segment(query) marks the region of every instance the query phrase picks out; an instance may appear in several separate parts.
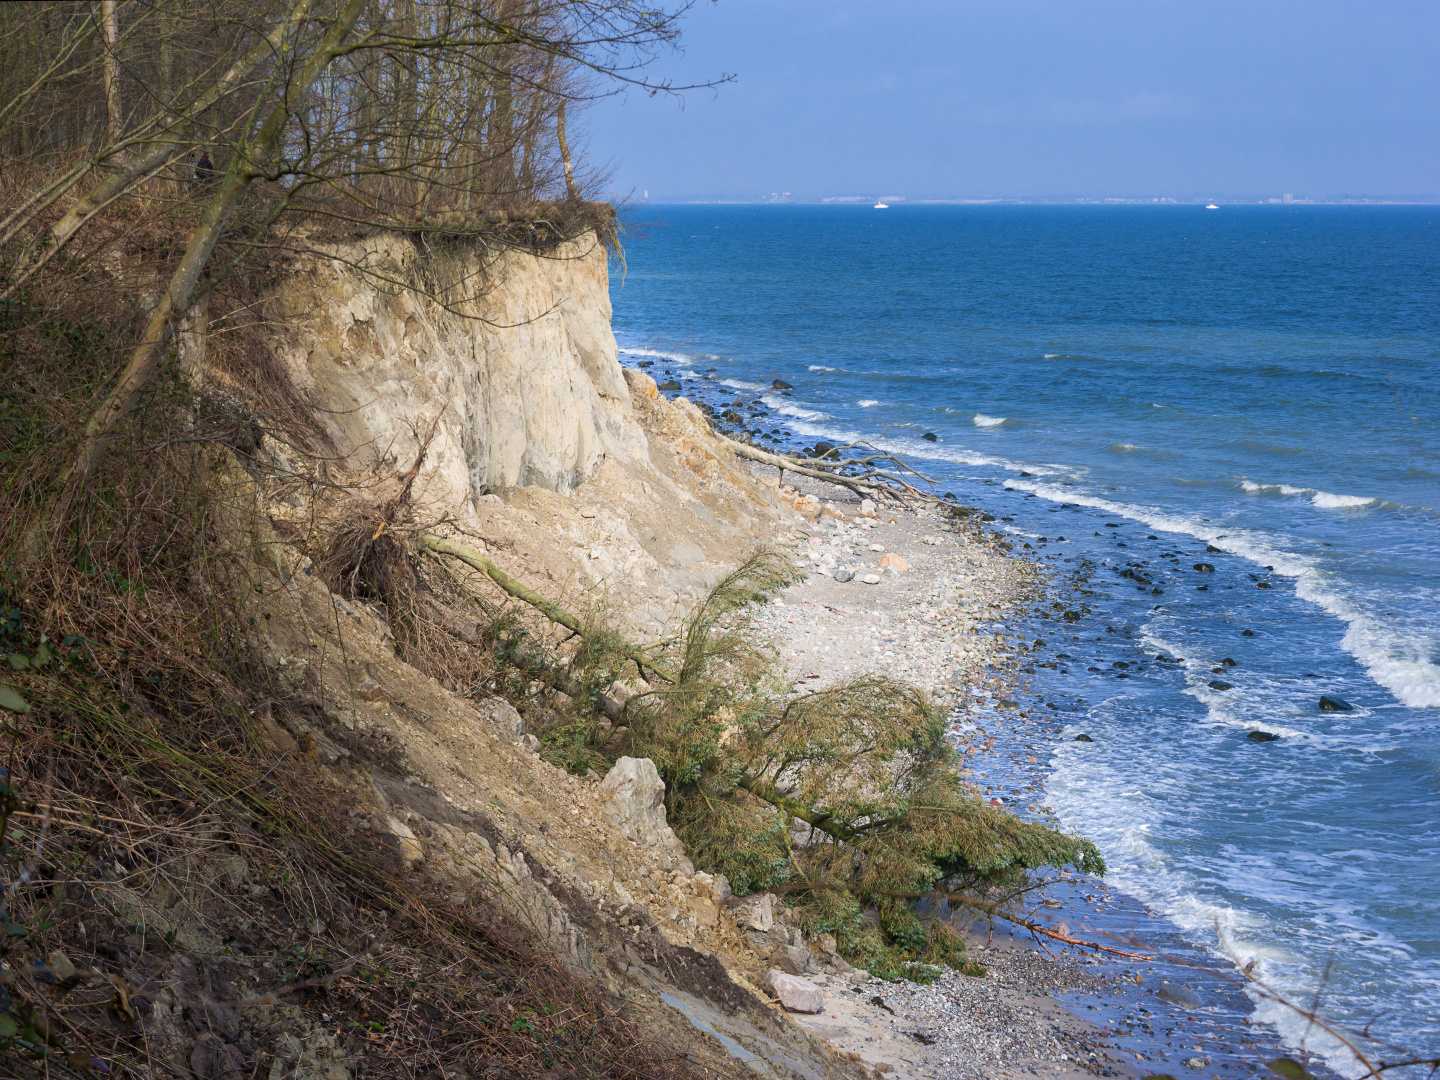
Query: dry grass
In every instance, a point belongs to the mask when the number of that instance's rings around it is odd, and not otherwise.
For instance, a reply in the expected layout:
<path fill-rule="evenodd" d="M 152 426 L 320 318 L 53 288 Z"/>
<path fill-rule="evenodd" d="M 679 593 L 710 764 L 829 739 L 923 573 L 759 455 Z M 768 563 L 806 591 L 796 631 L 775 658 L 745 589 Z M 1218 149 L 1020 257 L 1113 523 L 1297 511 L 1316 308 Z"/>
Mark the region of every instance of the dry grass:
<path fill-rule="evenodd" d="M 70 435 L 134 326 L 127 312 L 94 302 L 85 317 L 10 306 L 0 327 L 0 347 L 10 379 L 0 416 L 0 589 L 4 654 L 50 661 L 5 677 L 33 706 L 6 726 L 6 767 L 23 803 L 9 816 L 3 865 L 12 935 L 5 962 L 22 971 L 61 950 L 77 968 L 104 971 L 114 981 L 82 984 L 58 998 L 39 969 L 6 982 L 0 1012 L 36 1023 L 0 1043 L 10 1075 L 93 1071 L 101 1061 L 110 1074 L 187 1075 L 191 1066 L 163 1043 L 172 1027 L 190 1039 L 216 1022 L 213 1004 L 320 980 L 283 998 L 275 1030 L 322 1027 L 372 1075 L 409 1077 L 463 1065 L 473 1075 L 662 1077 L 690 1075 L 683 1063 L 658 1059 L 627 1021 L 620 1003 L 575 977 L 504 914 L 477 896 L 458 904 L 422 879 L 398 873 L 387 850 L 348 825 L 345 806 L 305 758 L 277 758 L 251 713 L 263 700 L 303 720 L 313 704 L 278 687 L 252 653 L 241 617 L 251 555 L 237 544 L 232 494 L 221 488 L 222 460 L 260 468 L 229 432 L 253 423 L 254 402 L 196 421 L 195 399 L 178 379 L 161 379 L 118 437 L 64 535 L 50 537 L 41 558 L 19 558 L 19 541 L 52 494 Z M 382 533 L 362 547 L 351 587 L 386 590 L 396 605 L 425 591 L 412 559 Z M 415 629 L 410 648 L 425 654 L 429 629 L 417 603 L 398 623 Z M 224 953 L 195 964 L 197 941 Z M 254 1066 L 275 1046 L 257 1035 Z"/>

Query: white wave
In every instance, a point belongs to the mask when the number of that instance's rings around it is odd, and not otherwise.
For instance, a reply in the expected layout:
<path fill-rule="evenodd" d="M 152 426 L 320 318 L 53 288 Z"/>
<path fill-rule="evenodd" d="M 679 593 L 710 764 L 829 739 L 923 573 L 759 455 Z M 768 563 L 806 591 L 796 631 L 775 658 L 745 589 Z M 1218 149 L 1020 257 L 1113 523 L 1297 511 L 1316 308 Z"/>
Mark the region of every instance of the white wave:
<path fill-rule="evenodd" d="M 1046 783 L 1045 797 L 1067 829 L 1085 834 L 1101 848 L 1109 865 L 1107 881 L 1173 922 L 1193 940 L 1204 944 L 1218 960 L 1238 959 L 1240 966 L 1257 961 L 1257 975 L 1283 990 L 1302 997 L 1314 989 L 1304 956 L 1291 950 L 1267 932 L 1269 920 L 1245 909 L 1206 899 L 1203 884 L 1148 841 L 1147 836 L 1167 814 L 1166 800 L 1136 782 L 1130 759 L 1110 759 L 1077 749 L 1068 740 L 1055 748 L 1055 771 Z M 1283 1009 L 1268 1009 L 1255 997 L 1254 1019 L 1273 1026 L 1291 1046 L 1304 1045 L 1342 1075 L 1355 1076 L 1340 1043 L 1330 1043 L 1294 1028 Z M 1064 738 L 1073 738 L 1076 729 L 1067 729 Z"/>
<path fill-rule="evenodd" d="M 761 399 L 768 407 L 778 413 L 791 417 L 812 422 L 831 418 L 829 414 L 816 410 L 804 408 L 776 395 L 764 395 Z"/>
<path fill-rule="evenodd" d="M 742 390 L 757 391 L 768 389 L 762 384 L 752 383 L 734 379 L 725 379 L 720 381 L 720 385 Z"/>
<path fill-rule="evenodd" d="M 659 350 L 642 347 L 618 346 L 618 351 L 627 355 L 647 357 L 662 359 L 685 365 L 693 364 L 694 360 L 690 357 L 682 353 Z"/>
<path fill-rule="evenodd" d="M 1277 493 L 1281 495 L 1306 497 L 1317 507 L 1325 509 L 1352 509 L 1380 505 L 1382 501 L 1379 497 L 1366 497 L 1335 494 L 1312 488 L 1303 488 L 1282 484 L 1261 484 L 1248 480 L 1243 480 L 1240 485 L 1243 490 L 1252 493 Z"/>
<path fill-rule="evenodd" d="M 1112 445 L 1109 449 L 1121 451 L 1136 451 L 1146 449 L 1139 445 L 1124 443 L 1118 443 Z"/>
<path fill-rule="evenodd" d="M 1318 491 L 1311 498 L 1312 503 L 1320 508 L 1333 509 L 1359 508 L 1378 504 L 1381 500 L 1371 497 L 1339 495 Z"/>
<path fill-rule="evenodd" d="M 1059 358 L 1062 354 L 1047 353 L 1043 355 L 1043 359 L 1048 359 Z"/>
<path fill-rule="evenodd" d="M 976 413 L 971 421 L 975 426 L 983 428 L 991 428 L 1000 426 L 1007 422 L 1007 417 L 994 417 L 981 413 Z"/>
<path fill-rule="evenodd" d="M 1041 482 L 1011 478 L 1006 484 L 1052 501 L 1085 506 L 1146 524 L 1154 530 L 1192 536 L 1262 566 L 1274 566 L 1274 572 L 1295 579 L 1296 595 L 1348 624 L 1340 645 L 1365 668 L 1369 677 L 1410 708 L 1440 707 L 1440 666 L 1431 658 L 1440 654 L 1440 639 L 1433 634 L 1398 627 L 1344 592 L 1348 583 L 1320 567 L 1314 559 L 1275 547 L 1270 537 L 1250 530 L 1220 532 L 1224 525 L 1210 525 L 1195 517 L 1176 515 L 1155 508 L 1125 504 Z"/>
<path fill-rule="evenodd" d="M 809 365 L 807 370 L 814 372 L 832 372 L 836 370 L 836 368 L 822 365 Z"/>
<path fill-rule="evenodd" d="M 875 399 L 863 399 L 856 402 L 859 407 L 866 408 L 874 407 L 880 403 Z"/>

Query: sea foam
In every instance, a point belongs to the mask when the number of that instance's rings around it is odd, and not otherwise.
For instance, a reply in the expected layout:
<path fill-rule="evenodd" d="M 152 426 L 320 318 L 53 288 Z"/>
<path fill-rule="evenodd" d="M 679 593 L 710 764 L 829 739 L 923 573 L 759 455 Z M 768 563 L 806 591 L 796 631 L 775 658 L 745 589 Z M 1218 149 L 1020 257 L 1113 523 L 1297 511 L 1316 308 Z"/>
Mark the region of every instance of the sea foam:
<path fill-rule="evenodd" d="M 1415 708 L 1440 706 L 1440 667 L 1433 658 L 1440 654 L 1440 641 L 1424 631 L 1401 628 L 1380 613 L 1369 610 L 1363 597 L 1355 596 L 1349 583 L 1319 566 L 1314 558 L 1277 548 L 1270 537 L 1250 530 L 1228 531 L 1191 516 L 1168 513 L 1152 507 L 1133 506 L 1046 483 L 1012 478 L 1006 484 L 1049 500 L 1085 506 L 1144 523 L 1150 528 L 1195 537 L 1294 580 L 1296 595 L 1347 624 L 1341 644 L 1366 670 L 1368 675 L 1406 705 Z"/>
<path fill-rule="evenodd" d="M 1356 496 L 1335 494 L 1312 488 L 1304 488 L 1281 484 L 1262 484 L 1244 479 L 1239 486 L 1247 492 L 1261 494 L 1278 494 L 1287 496 L 1308 498 L 1315 507 L 1326 509 L 1353 509 L 1378 506 L 1383 502 L 1379 497 Z"/>
<path fill-rule="evenodd" d="M 628 355 L 667 360 L 684 365 L 691 365 L 695 362 L 693 358 L 683 353 L 653 349 L 645 347 L 617 346 L 618 352 Z"/>
<path fill-rule="evenodd" d="M 972 419 L 972 422 L 975 426 L 983 428 L 991 428 L 1000 426 L 1006 423 L 1009 418 L 1003 417 L 995 417 L 980 413 L 976 413 Z"/>

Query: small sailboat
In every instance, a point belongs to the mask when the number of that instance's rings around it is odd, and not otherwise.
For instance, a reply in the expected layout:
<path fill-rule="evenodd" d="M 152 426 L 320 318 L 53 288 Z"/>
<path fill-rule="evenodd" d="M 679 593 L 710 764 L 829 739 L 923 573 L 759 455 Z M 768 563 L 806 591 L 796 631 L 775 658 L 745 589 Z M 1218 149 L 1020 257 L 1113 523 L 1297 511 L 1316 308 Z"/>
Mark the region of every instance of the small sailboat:
<path fill-rule="evenodd" d="M 1217 210 L 1220 208 L 1215 204 L 1210 202 L 1204 209 L 1211 210 Z"/>
<path fill-rule="evenodd" d="M 883 201 L 877 201 L 873 208 L 878 209 L 886 209 L 890 206 L 882 200 Z"/>

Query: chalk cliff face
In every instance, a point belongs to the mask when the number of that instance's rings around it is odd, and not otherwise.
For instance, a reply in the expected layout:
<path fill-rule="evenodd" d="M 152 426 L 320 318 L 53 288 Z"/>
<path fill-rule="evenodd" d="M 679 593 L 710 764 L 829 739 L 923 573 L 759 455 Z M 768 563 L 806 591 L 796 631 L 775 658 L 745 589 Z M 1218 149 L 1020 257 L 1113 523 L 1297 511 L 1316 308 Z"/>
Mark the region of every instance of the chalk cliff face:
<path fill-rule="evenodd" d="M 510 253 L 485 264 L 474 252 L 423 251 L 407 238 L 383 236 L 320 246 L 276 282 L 270 298 L 271 349 L 335 447 L 331 479 L 364 487 L 368 477 L 406 475 L 427 438 L 431 440 L 412 489 L 417 520 L 450 522 L 508 571 L 548 592 L 579 590 L 626 618 L 643 635 L 659 634 L 747 554 L 798 520 L 771 476 L 756 479 L 712 431 L 704 415 L 684 398 L 668 401 L 646 374 L 621 369 L 611 328 L 606 251 L 591 234 L 542 257 Z M 269 507 L 274 518 L 304 518 L 305 508 L 280 499 Z"/>
<path fill-rule="evenodd" d="M 634 419 L 612 332 L 604 245 L 589 234 L 542 258 L 510 252 L 485 261 L 475 251 L 422 251 L 408 238 L 385 236 L 320 247 L 280 280 L 272 300 L 279 324 L 273 346 L 294 385 L 312 404 L 340 454 L 356 459 L 388 456 L 404 469 L 413 462 L 420 441 L 435 427 L 416 492 L 418 504 L 455 513 L 495 488 L 535 486 L 563 493 L 588 480 L 604 460 L 632 463 L 647 459 L 645 437 Z"/>

